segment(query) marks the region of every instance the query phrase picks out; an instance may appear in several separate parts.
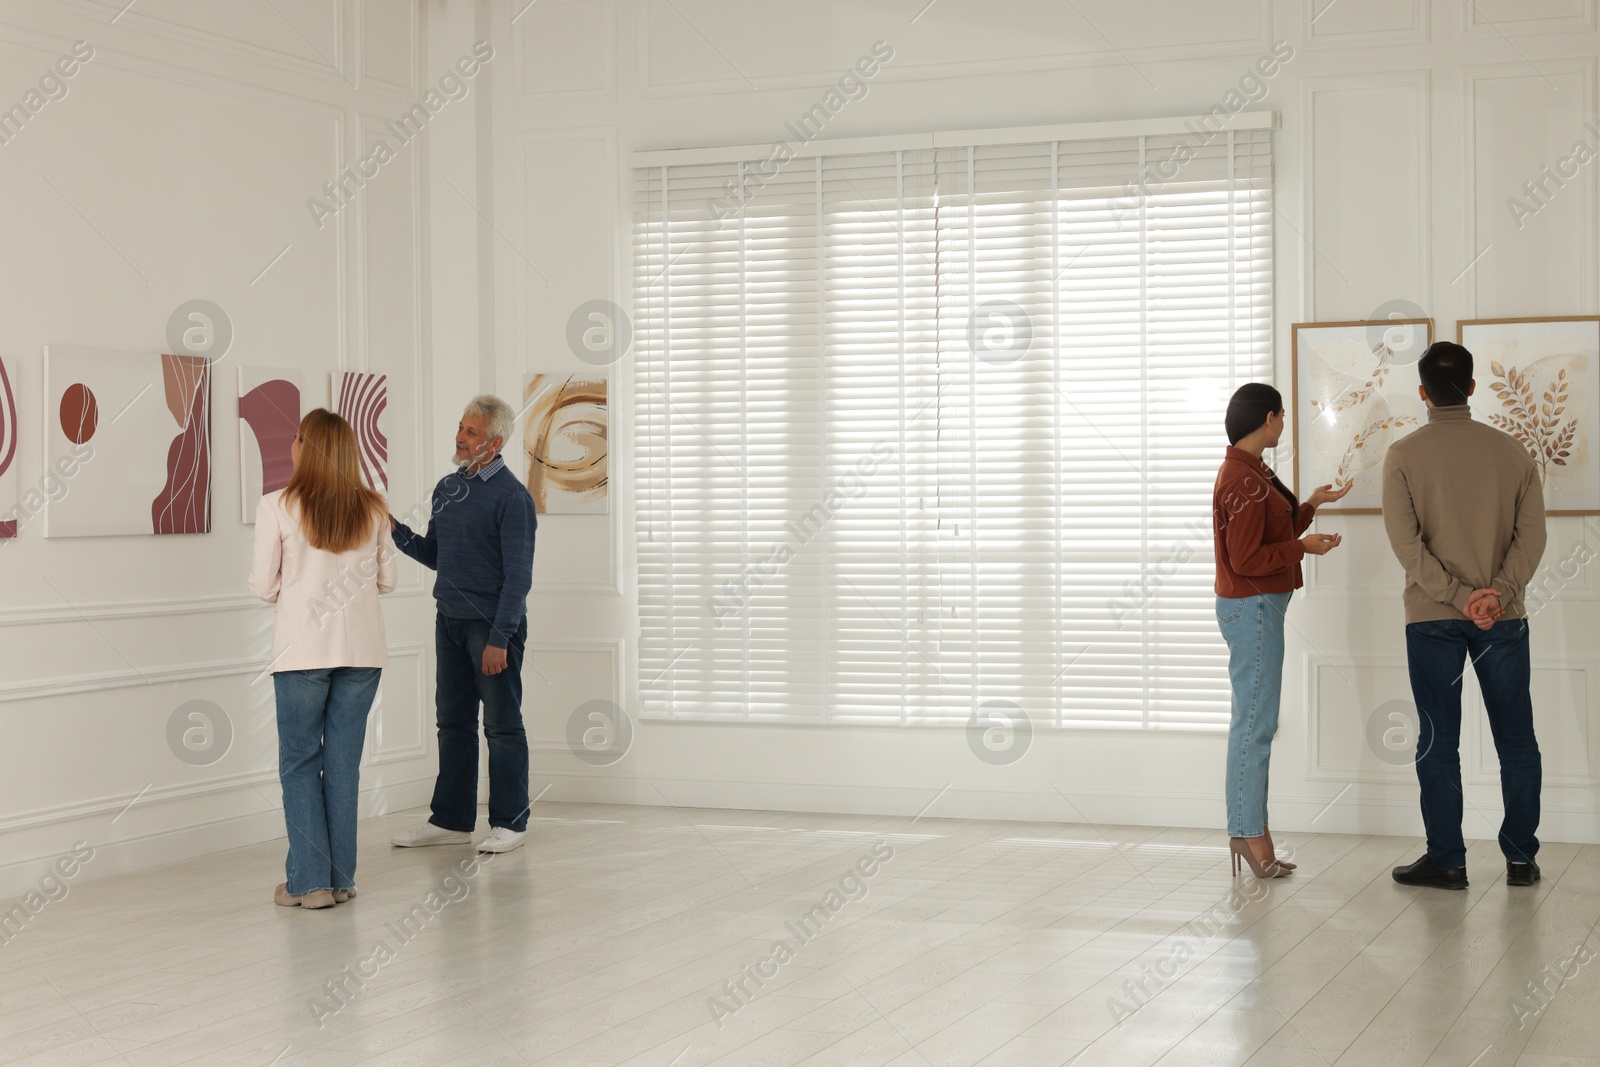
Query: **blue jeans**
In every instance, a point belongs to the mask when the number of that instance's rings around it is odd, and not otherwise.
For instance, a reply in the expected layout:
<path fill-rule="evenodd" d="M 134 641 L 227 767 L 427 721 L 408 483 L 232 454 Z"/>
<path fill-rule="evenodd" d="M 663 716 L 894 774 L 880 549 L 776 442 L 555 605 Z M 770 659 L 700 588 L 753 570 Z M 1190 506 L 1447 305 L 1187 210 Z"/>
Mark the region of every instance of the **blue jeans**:
<path fill-rule="evenodd" d="M 1225 787 L 1229 836 L 1234 837 L 1260 837 L 1265 831 L 1267 820 L 1268 777 L 1271 743 L 1277 729 L 1281 694 L 1285 617 L 1291 593 L 1271 593 L 1239 598 L 1216 598 L 1218 624 L 1229 649 L 1229 671 L 1232 695 Z"/>
<path fill-rule="evenodd" d="M 439 614 L 436 620 L 436 713 L 439 753 L 439 772 L 431 805 L 431 823 L 447 830 L 472 832 L 476 822 L 479 755 L 478 734 L 478 706 L 482 702 L 484 730 L 489 750 L 489 826 L 524 831 L 528 816 L 529 753 L 521 710 L 523 660 L 528 626 L 525 617 L 507 645 L 507 668 L 493 676 L 482 674 L 481 665 L 491 628 L 490 621 L 451 619 Z"/>
<path fill-rule="evenodd" d="M 1469 654 L 1480 686 L 1499 761 L 1504 815 L 1497 841 L 1508 862 L 1531 862 L 1540 847 L 1535 833 L 1539 822 L 1542 761 L 1534 731 L 1530 690 L 1529 633 L 1527 619 L 1500 620 L 1488 632 L 1463 619 L 1416 623 L 1405 626 L 1410 679 L 1419 722 L 1416 765 L 1429 855 L 1443 867 L 1465 867 L 1466 851 L 1461 830 L 1464 804 L 1459 753 L 1462 684 Z"/>
<path fill-rule="evenodd" d="M 286 874 L 286 892 L 298 895 L 321 889 L 347 889 L 354 886 L 360 765 L 364 744 L 367 718 L 380 682 L 381 668 L 341 668 L 283 671 L 274 674 L 283 802 L 289 840 Z"/>

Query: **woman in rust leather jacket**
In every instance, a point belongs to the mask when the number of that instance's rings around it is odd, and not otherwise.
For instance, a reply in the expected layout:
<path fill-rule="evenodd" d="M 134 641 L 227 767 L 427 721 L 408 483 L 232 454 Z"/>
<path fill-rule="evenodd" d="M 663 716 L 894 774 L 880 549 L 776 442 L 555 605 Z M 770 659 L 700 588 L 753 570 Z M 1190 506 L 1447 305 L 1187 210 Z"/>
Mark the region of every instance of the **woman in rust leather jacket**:
<path fill-rule="evenodd" d="M 1308 552 L 1320 556 L 1340 544 L 1340 535 L 1306 534 L 1318 505 L 1340 500 L 1350 489 L 1321 485 L 1303 505 L 1261 459 L 1264 449 L 1276 447 L 1286 424 L 1281 394 L 1271 385 L 1250 382 L 1232 395 L 1226 414 L 1227 448 L 1215 485 L 1213 503 L 1218 624 L 1228 646 L 1232 704 L 1226 767 L 1226 800 L 1233 868 L 1237 874 L 1242 858 L 1258 878 L 1286 876 L 1296 865 L 1276 858 L 1267 825 L 1268 769 L 1271 743 L 1277 728 L 1283 664 L 1285 615 L 1292 592 L 1303 584 L 1300 562 Z"/>

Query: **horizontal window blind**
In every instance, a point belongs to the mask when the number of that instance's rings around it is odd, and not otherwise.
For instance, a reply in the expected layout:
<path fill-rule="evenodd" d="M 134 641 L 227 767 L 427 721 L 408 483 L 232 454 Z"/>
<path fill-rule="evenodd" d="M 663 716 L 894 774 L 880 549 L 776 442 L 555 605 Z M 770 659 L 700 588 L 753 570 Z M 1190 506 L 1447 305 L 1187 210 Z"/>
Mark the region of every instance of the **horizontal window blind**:
<path fill-rule="evenodd" d="M 905 725 L 967 721 L 976 707 L 996 699 L 1017 704 L 1035 724 L 1215 729 L 1228 723 L 1227 657 L 1211 611 L 1210 489 L 1223 447 L 1222 407 L 1236 384 L 1271 377 L 1271 133 L 1252 129 L 1200 139 L 1181 135 L 936 148 L 640 168 L 635 181 L 635 390 L 641 694 L 645 716 Z"/>

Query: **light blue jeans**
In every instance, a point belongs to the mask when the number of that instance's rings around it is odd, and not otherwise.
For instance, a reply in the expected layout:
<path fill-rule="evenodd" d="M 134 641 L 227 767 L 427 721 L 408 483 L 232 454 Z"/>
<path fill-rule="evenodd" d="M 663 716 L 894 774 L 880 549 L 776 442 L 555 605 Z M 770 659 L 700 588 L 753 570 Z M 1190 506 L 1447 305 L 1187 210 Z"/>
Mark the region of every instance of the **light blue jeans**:
<path fill-rule="evenodd" d="M 297 896 L 319 889 L 348 889 L 354 886 L 360 763 L 364 745 L 366 721 L 379 684 L 381 669 L 347 667 L 276 672 L 274 676 L 280 755 L 280 774 L 289 845 L 286 867 L 286 892 Z"/>
<path fill-rule="evenodd" d="M 1271 743 L 1277 730 L 1282 682 L 1285 617 L 1291 593 L 1270 593 L 1241 598 L 1216 598 L 1216 612 L 1221 632 L 1229 649 L 1229 671 L 1232 693 L 1231 718 L 1227 748 L 1226 793 L 1228 828 L 1230 837 L 1260 837 L 1267 826 L 1268 775 Z"/>

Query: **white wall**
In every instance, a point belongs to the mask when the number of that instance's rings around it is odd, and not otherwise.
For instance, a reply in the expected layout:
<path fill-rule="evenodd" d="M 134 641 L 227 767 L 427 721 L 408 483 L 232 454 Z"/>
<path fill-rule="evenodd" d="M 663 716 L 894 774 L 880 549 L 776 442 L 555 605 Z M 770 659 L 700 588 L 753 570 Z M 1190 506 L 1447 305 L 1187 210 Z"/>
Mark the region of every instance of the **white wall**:
<path fill-rule="evenodd" d="M 1297 51 L 1256 108 L 1282 112 L 1276 143 L 1278 381 L 1289 381 L 1289 323 L 1366 318 L 1390 300 L 1426 308 L 1446 338 L 1459 318 L 1597 312 L 1596 163 L 1519 231 L 1504 202 L 1573 144 L 1597 115 L 1595 0 L 1206 0 L 1082 0 L 1074 6 L 1041 0 L 830 0 L 539 0 L 493 0 L 493 29 L 505 59 L 495 67 L 496 369 L 501 392 L 515 394 L 526 371 L 583 368 L 564 343 L 567 316 L 586 299 L 627 300 L 631 150 L 770 142 L 878 38 L 892 43 L 896 58 L 828 127 L 828 137 L 1197 114 L 1218 103 L 1276 38 Z M 627 476 L 629 410 L 626 362 L 613 382 L 613 517 L 547 517 L 540 530 L 528 695 L 536 790 L 553 781 L 552 798 L 847 811 L 917 812 L 936 798 L 933 814 L 1222 826 L 1223 737 L 1085 732 L 1039 734 L 1022 762 L 1000 769 L 973 759 L 961 730 L 640 723 L 631 755 L 607 769 L 588 768 L 565 745 L 567 717 L 581 701 L 604 697 L 634 708 L 631 663 L 637 622 L 626 558 L 633 538 Z M 1368 716 L 1386 700 L 1407 697 L 1398 573 L 1375 515 L 1324 518 L 1318 528 L 1347 534 L 1345 549 L 1308 567 L 1308 588 L 1292 610 L 1283 720 L 1273 759 L 1273 824 L 1282 830 L 1420 832 L 1412 770 L 1378 762 L 1363 740 Z M 1535 620 L 1535 693 L 1546 764 L 1544 833 L 1551 839 L 1600 841 L 1596 576 L 1590 568 Z M 1493 755 L 1480 712 L 1470 711 L 1464 746 L 1470 835 L 1492 836 L 1500 814 Z M 1583 519 L 1553 519 L 1547 565 L 1559 564 L 1586 535 Z"/>
<path fill-rule="evenodd" d="M 165 352 L 167 316 L 182 302 L 203 297 L 223 307 L 236 331 L 232 349 L 213 369 L 211 534 L 45 540 L 42 519 L 0 550 L 0 711 L 5 727 L 0 785 L 0 897 L 21 892 L 80 838 L 97 850 L 85 878 L 282 835 L 271 680 L 260 675 L 268 657 L 271 613 L 243 588 L 252 530 L 240 522 L 236 366 L 247 364 L 300 369 L 308 406 L 327 406 L 330 370 L 368 369 L 388 374 L 391 500 L 398 513 L 422 498 L 440 470 L 445 436 L 478 377 L 477 238 L 470 209 L 440 197 L 425 153 L 402 147 L 349 208 L 318 230 L 305 201 L 366 151 L 385 121 L 406 111 L 442 67 L 470 49 L 475 29 L 473 8 L 384 0 L 280 0 L 275 4 L 220 4 L 180 0 L 56 0 L 50 4 L 0 1 L 0 101 L 16 102 L 76 39 L 92 43 L 96 57 L 0 151 L 0 350 L 20 369 L 20 478 L 24 493 L 39 484 L 46 433 L 42 347 L 54 343 Z M 385 602 L 392 658 L 369 735 L 364 810 L 425 803 L 432 786 L 431 578 L 402 560 L 401 588 Z M 200 698 L 220 706 L 235 731 L 230 750 L 208 767 L 182 763 L 167 746 L 167 719 L 179 704 Z M 472 96 L 433 119 L 431 141 L 456 148 L 443 171 L 470 193 L 476 185 L 477 104 Z M 441 336 L 450 338 L 450 412 L 434 411 L 432 353 Z M 455 227 L 441 242 L 451 259 L 436 285 L 428 245 L 434 216 Z"/>

